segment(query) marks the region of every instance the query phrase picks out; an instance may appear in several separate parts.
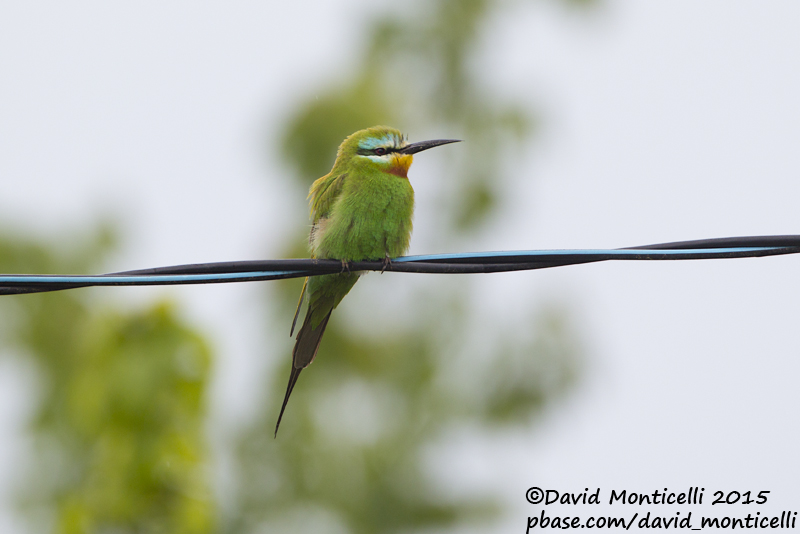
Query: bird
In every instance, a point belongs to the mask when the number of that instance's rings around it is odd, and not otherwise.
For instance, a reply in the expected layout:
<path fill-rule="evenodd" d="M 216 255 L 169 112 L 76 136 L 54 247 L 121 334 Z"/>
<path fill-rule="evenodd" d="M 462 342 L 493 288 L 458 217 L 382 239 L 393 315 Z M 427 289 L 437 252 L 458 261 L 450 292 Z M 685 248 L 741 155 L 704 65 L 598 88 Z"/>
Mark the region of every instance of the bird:
<path fill-rule="evenodd" d="M 412 228 L 414 192 L 407 175 L 414 154 L 435 147 L 461 141 L 454 139 L 441 139 L 412 143 L 397 129 L 386 126 L 373 126 L 348 135 L 340 145 L 331 171 L 311 184 L 308 197 L 312 224 L 308 241 L 311 258 L 342 260 L 342 273 L 306 277 L 290 332 L 292 336 L 305 295 L 307 303 L 306 316 L 296 337 L 289 380 L 275 429 L 275 438 L 292 391 L 300 374 L 314 359 L 332 312 L 355 284 L 360 274 L 346 269 L 347 261 L 382 261 L 388 266 L 392 258 L 403 255 L 408 249 Z"/>

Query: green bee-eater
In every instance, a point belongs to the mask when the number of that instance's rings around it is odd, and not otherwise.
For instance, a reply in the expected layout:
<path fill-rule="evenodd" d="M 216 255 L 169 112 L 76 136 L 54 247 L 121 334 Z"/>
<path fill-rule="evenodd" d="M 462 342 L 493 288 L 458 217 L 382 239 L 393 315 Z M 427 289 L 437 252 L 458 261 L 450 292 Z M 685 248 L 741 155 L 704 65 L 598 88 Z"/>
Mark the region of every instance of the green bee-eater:
<path fill-rule="evenodd" d="M 312 258 L 336 259 L 344 261 L 385 261 L 404 254 L 408 248 L 412 227 L 414 196 L 407 174 L 415 153 L 458 140 L 434 140 L 409 144 L 398 129 L 382 126 L 376 126 L 352 133 L 340 145 L 332 170 L 311 185 L 309 197 L 312 225 L 308 241 Z M 360 273 L 343 272 L 306 278 L 292 326 L 293 332 L 304 294 L 307 294 L 308 307 L 304 322 L 297 335 L 289 381 L 275 430 L 276 435 L 289 398 L 301 371 L 313 361 L 332 311 L 355 284 Z"/>

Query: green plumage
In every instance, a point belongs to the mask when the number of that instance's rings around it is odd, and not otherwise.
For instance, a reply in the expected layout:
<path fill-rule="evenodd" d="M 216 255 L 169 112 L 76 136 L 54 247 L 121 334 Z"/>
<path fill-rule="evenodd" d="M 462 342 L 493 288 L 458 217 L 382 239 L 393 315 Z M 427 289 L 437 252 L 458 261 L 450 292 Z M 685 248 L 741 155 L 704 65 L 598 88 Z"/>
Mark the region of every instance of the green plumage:
<path fill-rule="evenodd" d="M 330 173 L 315 181 L 309 192 L 312 223 L 309 244 L 312 257 L 346 261 L 383 260 L 403 255 L 408 248 L 412 227 L 414 193 L 407 177 L 413 153 L 453 141 L 430 141 L 409 145 L 398 130 L 383 126 L 377 126 L 356 132 L 345 139 L 339 148 L 336 160 Z M 305 319 L 297 335 L 289 383 L 275 430 L 276 434 L 289 397 L 300 372 L 313 361 L 331 313 L 357 281 L 359 273 L 340 273 L 307 278 L 298 308 L 298 313 L 305 293 L 308 306 Z"/>

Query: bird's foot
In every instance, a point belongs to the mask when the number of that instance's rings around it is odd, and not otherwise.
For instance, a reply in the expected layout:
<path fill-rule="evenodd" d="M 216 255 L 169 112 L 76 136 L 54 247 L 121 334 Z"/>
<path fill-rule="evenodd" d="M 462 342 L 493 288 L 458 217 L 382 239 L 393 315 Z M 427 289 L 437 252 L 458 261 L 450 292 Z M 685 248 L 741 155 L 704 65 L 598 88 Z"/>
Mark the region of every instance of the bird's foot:
<path fill-rule="evenodd" d="M 387 253 L 382 261 L 381 275 L 388 267 L 390 267 L 392 263 L 391 259 Z"/>
<path fill-rule="evenodd" d="M 340 273 L 344 273 L 346 271 L 349 275 L 350 273 L 350 269 L 349 262 L 346 260 L 341 260 L 342 268 L 340 272 Z"/>

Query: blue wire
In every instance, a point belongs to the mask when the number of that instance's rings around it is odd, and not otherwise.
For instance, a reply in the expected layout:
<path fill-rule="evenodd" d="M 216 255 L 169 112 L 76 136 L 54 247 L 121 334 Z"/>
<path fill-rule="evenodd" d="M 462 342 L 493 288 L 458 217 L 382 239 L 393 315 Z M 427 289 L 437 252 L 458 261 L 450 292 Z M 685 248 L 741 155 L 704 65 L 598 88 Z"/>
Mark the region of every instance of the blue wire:
<path fill-rule="evenodd" d="M 677 257 L 701 254 L 709 254 L 715 256 L 733 253 L 756 252 L 779 250 L 788 247 L 732 247 L 726 248 L 683 249 L 584 249 L 580 250 L 562 249 L 520 251 L 480 252 L 475 253 L 422 255 L 400 257 L 392 260 L 397 263 L 424 262 L 448 260 L 463 260 L 493 257 L 528 257 L 532 258 L 569 255 L 601 256 L 613 256 L 617 259 L 648 259 L 641 257 L 656 255 Z M 23 284 L 28 283 L 76 284 L 99 285 L 166 283 L 209 282 L 220 281 L 244 281 L 269 277 L 279 277 L 301 273 L 307 271 L 299 270 L 265 271 L 205 274 L 125 275 L 0 275 L 0 285 L 7 283 Z"/>
<path fill-rule="evenodd" d="M 172 275 L 72 275 L 0 275 L 0 283 L 28 283 L 49 282 L 54 284 L 63 283 L 84 283 L 96 285 L 111 285 L 123 283 L 138 282 L 146 283 L 151 282 L 173 282 L 177 283 L 199 281 L 234 280 L 244 280 L 269 276 L 281 276 L 298 272 L 299 271 L 256 271 L 252 272 L 204 274 Z"/>
<path fill-rule="evenodd" d="M 775 250 L 787 247 L 735 247 L 731 248 L 681 249 L 639 249 L 631 250 L 611 249 L 607 250 L 601 249 L 554 249 L 523 251 L 510 251 L 443 254 L 408 256 L 393 259 L 392 262 L 421 262 L 450 259 L 457 260 L 473 258 L 522 256 L 541 257 L 567 255 L 607 255 L 618 256 L 622 259 L 629 258 L 637 258 L 645 254 L 675 255 L 706 254 L 721 254 Z"/>

